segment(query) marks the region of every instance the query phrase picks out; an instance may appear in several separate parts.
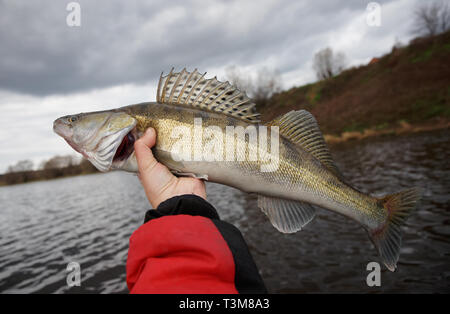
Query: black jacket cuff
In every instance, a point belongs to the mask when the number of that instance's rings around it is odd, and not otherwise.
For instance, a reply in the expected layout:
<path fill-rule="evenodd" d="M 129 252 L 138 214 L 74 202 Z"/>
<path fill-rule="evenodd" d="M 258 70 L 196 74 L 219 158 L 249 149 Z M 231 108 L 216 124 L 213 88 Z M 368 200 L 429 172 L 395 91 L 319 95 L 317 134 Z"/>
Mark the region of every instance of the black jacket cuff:
<path fill-rule="evenodd" d="M 156 210 L 154 209 L 147 211 L 145 216 L 144 223 L 154 219 L 169 215 L 179 215 L 179 214 L 195 216 L 202 216 L 211 219 L 215 219 L 220 220 L 218 213 L 212 205 L 202 198 L 196 195 L 192 194 L 186 194 L 184 195 L 176 196 L 166 200 L 164 202 L 160 203 Z"/>

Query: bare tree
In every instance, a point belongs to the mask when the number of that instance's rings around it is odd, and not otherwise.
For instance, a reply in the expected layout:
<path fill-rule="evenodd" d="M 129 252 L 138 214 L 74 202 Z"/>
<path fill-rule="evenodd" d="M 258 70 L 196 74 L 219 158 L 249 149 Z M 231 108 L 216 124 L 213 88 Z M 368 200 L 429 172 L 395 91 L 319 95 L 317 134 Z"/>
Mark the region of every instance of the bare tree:
<path fill-rule="evenodd" d="M 57 156 L 53 157 L 45 162 L 42 167 L 44 170 L 53 169 L 58 169 L 76 165 L 80 162 L 78 158 L 76 156 L 70 155 L 66 155 L 64 156 Z"/>
<path fill-rule="evenodd" d="M 234 66 L 231 66 L 226 69 L 226 77 L 228 81 L 242 91 L 246 92 L 248 96 L 252 98 L 255 103 L 258 107 L 262 107 L 266 105 L 271 97 L 276 93 L 280 92 L 282 84 L 280 73 L 276 70 L 270 70 L 265 67 L 260 68 L 255 74 L 243 74 L 239 69 Z"/>
<path fill-rule="evenodd" d="M 263 68 L 259 69 L 257 73 L 256 82 L 253 88 L 252 96 L 256 104 L 261 107 L 266 105 L 271 97 L 275 94 L 281 92 L 281 80 L 280 73 L 276 70 L 270 70 L 264 66 Z"/>
<path fill-rule="evenodd" d="M 344 54 L 340 52 L 335 54 L 333 52 L 331 48 L 327 47 L 327 48 L 321 50 L 317 52 L 314 56 L 313 64 L 313 68 L 315 71 L 318 79 L 321 80 L 325 79 L 330 78 L 338 74 L 344 70 L 346 62 L 346 58 Z"/>
<path fill-rule="evenodd" d="M 226 68 L 226 78 L 229 82 L 240 90 L 246 92 L 250 97 L 253 90 L 252 76 L 243 74 L 240 69 L 233 65 Z"/>
<path fill-rule="evenodd" d="M 91 173 L 99 171 L 93 165 L 93 164 L 86 159 L 82 158 L 81 163 L 80 161 L 79 167 L 81 168 L 81 172 L 84 173 Z"/>
<path fill-rule="evenodd" d="M 450 8 L 448 2 L 442 1 L 432 1 L 417 7 L 414 13 L 415 18 L 414 23 L 413 33 L 420 35 L 432 36 L 449 30 L 450 26 Z"/>
<path fill-rule="evenodd" d="M 33 170 L 34 165 L 32 161 L 30 160 L 23 160 L 19 161 L 14 165 L 9 166 L 7 170 L 8 173 L 18 172 L 29 171 Z"/>

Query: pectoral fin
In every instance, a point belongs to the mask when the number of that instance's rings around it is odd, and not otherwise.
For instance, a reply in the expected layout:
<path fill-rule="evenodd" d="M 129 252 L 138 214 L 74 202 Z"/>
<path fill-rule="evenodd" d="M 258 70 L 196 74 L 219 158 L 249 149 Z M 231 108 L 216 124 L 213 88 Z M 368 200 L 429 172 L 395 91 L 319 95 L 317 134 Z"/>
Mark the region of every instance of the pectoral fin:
<path fill-rule="evenodd" d="M 171 170 L 171 171 L 175 176 L 180 177 L 189 177 L 196 178 L 208 181 L 208 175 L 204 174 L 199 174 L 183 172 L 180 172 L 176 170 Z"/>
<path fill-rule="evenodd" d="M 300 230 L 314 218 L 315 214 L 315 210 L 313 206 L 307 203 L 289 200 L 278 198 L 259 195 L 258 198 L 258 206 L 268 217 L 273 226 L 282 233 L 293 233 Z"/>

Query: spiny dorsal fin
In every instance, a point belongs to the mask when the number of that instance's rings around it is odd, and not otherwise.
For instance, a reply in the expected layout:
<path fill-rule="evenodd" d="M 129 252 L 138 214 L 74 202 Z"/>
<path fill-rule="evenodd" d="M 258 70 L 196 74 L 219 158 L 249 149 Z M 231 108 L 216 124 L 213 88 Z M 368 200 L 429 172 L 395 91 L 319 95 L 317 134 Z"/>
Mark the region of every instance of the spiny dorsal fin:
<path fill-rule="evenodd" d="M 200 74 L 195 68 L 194 72 L 187 72 L 185 68 L 180 72 L 173 73 L 173 68 L 167 76 L 161 75 L 158 85 L 157 96 L 157 102 L 167 104 L 171 104 L 194 107 L 198 109 L 212 111 L 232 116 L 250 123 L 255 123 L 259 122 L 259 114 L 254 112 L 255 104 L 248 98 L 246 94 L 227 82 L 219 82 L 216 77 L 209 79 L 204 78 L 205 74 Z"/>
<path fill-rule="evenodd" d="M 295 144 L 299 145 L 304 149 L 310 153 L 322 163 L 326 167 L 336 175 L 342 177 L 334 162 L 320 130 L 316 120 L 312 114 L 305 110 L 301 110 L 297 111 L 291 111 L 282 116 L 277 118 L 269 123 L 269 125 L 279 125 L 279 133 L 291 140 Z"/>

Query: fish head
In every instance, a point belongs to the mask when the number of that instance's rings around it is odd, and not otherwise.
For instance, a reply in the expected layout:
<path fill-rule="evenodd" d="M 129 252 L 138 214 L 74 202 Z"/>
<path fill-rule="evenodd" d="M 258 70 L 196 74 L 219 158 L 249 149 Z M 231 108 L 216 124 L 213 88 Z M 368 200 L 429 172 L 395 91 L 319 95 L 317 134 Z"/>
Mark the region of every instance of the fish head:
<path fill-rule="evenodd" d="M 53 126 L 54 132 L 63 137 L 72 148 L 83 155 L 87 159 L 99 170 L 103 172 L 120 168 L 125 164 L 127 160 L 134 151 L 134 144 L 136 132 L 135 128 L 137 121 L 131 116 L 123 112 L 103 111 L 104 112 L 83 113 L 72 115 L 64 116 L 55 120 Z"/>

